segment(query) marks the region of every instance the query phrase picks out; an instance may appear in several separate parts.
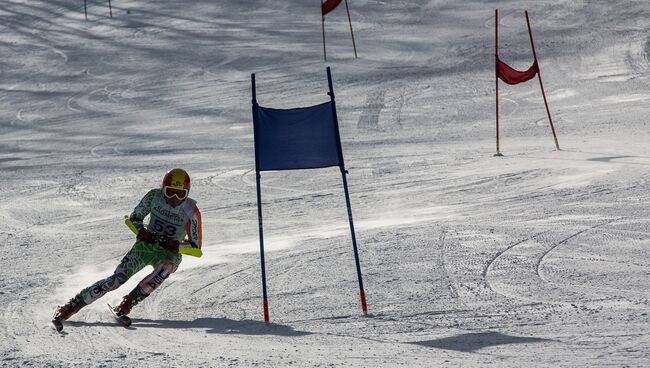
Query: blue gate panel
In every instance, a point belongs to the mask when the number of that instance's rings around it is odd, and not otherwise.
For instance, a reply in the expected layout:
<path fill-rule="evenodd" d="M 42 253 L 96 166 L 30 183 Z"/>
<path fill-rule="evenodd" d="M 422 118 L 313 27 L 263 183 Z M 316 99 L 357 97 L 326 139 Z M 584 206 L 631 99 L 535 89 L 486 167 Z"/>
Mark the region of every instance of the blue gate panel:
<path fill-rule="evenodd" d="M 258 167 L 258 171 L 321 168 L 340 165 L 340 157 L 338 151 L 336 128 L 331 102 L 310 107 L 290 109 L 276 109 L 260 107 L 256 108 L 257 117 L 254 121 L 255 127 L 255 141 Z"/>

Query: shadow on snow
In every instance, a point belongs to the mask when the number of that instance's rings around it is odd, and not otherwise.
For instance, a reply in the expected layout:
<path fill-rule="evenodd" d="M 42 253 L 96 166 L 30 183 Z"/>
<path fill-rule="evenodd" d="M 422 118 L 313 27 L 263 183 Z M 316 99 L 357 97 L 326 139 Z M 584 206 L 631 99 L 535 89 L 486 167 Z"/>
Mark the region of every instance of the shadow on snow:
<path fill-rule="evenodd" d="M 468 333 L 439 339 L 414 342 L 412 344 L 428 347 L 465 352 L 474 352 L 486 347 L 501 345 L 529 343 L 537 343 L 547 341 L 553 341 L 547 339 L 531 337 L 510 336 L 497 332 L 484 332 L 480 333 Z"/>
<path fill-rule="evenodd" d="M 289 326 L 271 323 L 267 325 L 265 322 L 254 320 L 233 320 L 225 318 L 205 318 L 198 318 L 192 321 L 184 320 L 164 320 L 134 319 L 133 323 L 129 329 L 150 328 L 191 329 L 198 329 L 205 328 L 207 333 L 230 334 L 255 335 L 298 336 L 310 335 L 311 333 L 302 331 L 298 331 Z M 66 324 L 79 327 L 84 326 L 99 326 L 108 327 L 112 326 L 124 328 L 116 323 L 102 322 L 93 322 L 71 321 Z"/>

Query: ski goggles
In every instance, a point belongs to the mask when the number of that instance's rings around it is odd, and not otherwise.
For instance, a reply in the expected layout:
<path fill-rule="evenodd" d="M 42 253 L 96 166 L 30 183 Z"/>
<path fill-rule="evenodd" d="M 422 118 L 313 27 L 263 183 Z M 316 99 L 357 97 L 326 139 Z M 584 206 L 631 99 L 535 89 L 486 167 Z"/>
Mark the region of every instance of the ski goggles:
<path fill-rule="evenodd" d="M 174 197 L 175 197 L 180 200 L 183 200 L 187 198 L 188 194 L 189 191 L 187 189 L 177 188 L 169 186 L 165 186 L 164 188 L 163 186 L 163 193 L 165 197 L 170 199 Z"/>

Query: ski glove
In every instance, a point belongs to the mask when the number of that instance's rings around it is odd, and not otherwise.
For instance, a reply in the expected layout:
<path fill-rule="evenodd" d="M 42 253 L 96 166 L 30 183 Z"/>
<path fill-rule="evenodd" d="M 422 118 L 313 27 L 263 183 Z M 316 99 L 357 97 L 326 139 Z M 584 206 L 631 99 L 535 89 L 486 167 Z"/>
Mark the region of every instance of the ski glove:
<path fill-rule="evenodd" d="M 165 236 L 164 237 L 164 241 L 158 243 L 162 246 L 168 250 L 174 253 L 178 253 L 179 251 L 179 247 L 180 243 L 178 240 Z"/>
<path fill-rule="evenodd" d="M 153 234 L 146 229 L 146 228 L 143 227 L 139 229 L 136 238 L 139 240 L 150 242 L 154 241 L 153 240 Z"/>
<path fill-rule="evenodd" d="M 177 240 L 167 236 L 163 234 L 152 233 L 150 242 L 158 245 L 174 253 L 178 253 L 180 242 Z"/>
<path fill-rule="evenodd" d="M 177 240 L 169 237 L 162 234 L 153 233 L 147 230 L 143 227 L 138 231 L 137 238 L 139 240 L 145 241 L 150 243 L 157 244 L 166 249 L 174 253 L 178 253 L 179 249 L 180 242 Z"/>

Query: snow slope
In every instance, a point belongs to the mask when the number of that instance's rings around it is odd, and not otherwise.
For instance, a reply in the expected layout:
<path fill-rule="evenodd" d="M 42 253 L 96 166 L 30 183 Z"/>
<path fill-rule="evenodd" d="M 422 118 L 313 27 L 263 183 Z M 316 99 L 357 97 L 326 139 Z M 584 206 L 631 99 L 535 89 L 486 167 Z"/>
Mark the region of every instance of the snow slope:
<path fill-rule="evenodd" d="M 0 299 L 0 366 L 351 367 L 520 366 L 650 366 L 650 248 L 650 150 L 647 131 L 650 5 L 644 1 L 547 1 L 349 0 L 360 57 L 354 60 L 343 6 L 327 16 L 329 62 L 323 64 L 318 1 L 114 0 L 112 20 L 105 2 L 90 2 L 86 23 L 81 0 L 4 0 L 0 5 L 0 169 L 2 173 Z M 134 325 L 129 331 L 114 324 L 104 302 L 117 303 L 148 271 L 136 275 L 128 284 L 75 315 L 60 336 L 47 325 L 55 307 L 92 282 L 109 274 L 134 240 L 121 220 L 149 188 L 158 186 L 166 169 L 184 166 L 194 178 L 192 193 L 204 213 L 204 258 L 188 258 L 157 292 L 133 310 Z M 249 73 L 257 73 L 259 103 L 271 107 L 305 106 L 327 101 L 325 66 L 332 66 L 343 143 L 370 315 L 361 314 L 342 188 L 337 168 L 262 174 L 271 326 L 263 324 L 259 265 Z M 544 82 L 562 150 L 555 151 L 537 81 L 515 86 L 501 85 L 502 158 L 494 158 L 494 10 L 500 10 L 500 57 L 515 68 L 526 69 L 532 62 L 523 10 L 529 10 Z"/>

